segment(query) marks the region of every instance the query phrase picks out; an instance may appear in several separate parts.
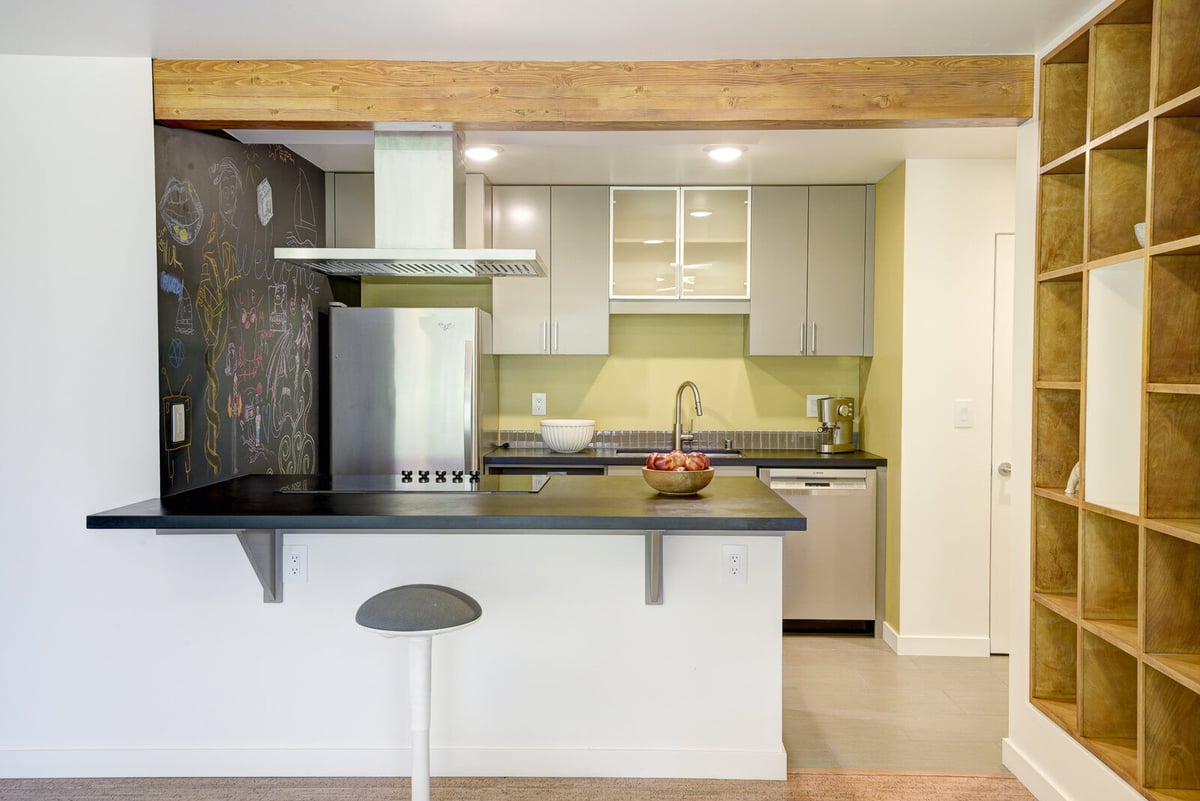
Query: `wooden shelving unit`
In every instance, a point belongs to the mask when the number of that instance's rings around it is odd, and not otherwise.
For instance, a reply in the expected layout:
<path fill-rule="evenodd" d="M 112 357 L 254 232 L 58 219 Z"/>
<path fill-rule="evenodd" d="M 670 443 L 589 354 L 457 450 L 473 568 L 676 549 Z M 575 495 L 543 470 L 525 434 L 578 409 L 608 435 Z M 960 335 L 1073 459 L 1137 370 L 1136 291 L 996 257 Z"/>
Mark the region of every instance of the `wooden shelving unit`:
<path fill-rule="evenodd" d="M 1158 801 L 1200 801 L 1200 335 L 1200 194 L 1196 180 L 1200 139 L 1200 0 L 1119 0 L 1070 37 L 1041 62 L 1041 144 L 1035 291 L 1034 426 L 1031 593 L 1031 702 L 1146 797 Z M 1099 335 L 1111 322 L 1113 270 L 1121 270 L 1145 290 L 1124 304 L 1136 329 L 1139 299 L 1143 334 L 1139 364 L 1136 338 L 1120 355 L 1115 344 L 1130 338 Z M 1137 434 L 1136 470 L 1109 472 L 1103 493 L 1098 471 L 1089 498 L 1087 458 L 1090 453 L 1094 473 L 1113 460 L 1103 455 L 1108 427 L 1120 427 L 1112 436 Z M 1106 400 L 1115 387 L 1140 388 L 1114 416 Z M 1064 491 L 1076 462 L 1083 466 L 1076 494 Z M 1123 499 L 1111 501 L 1114 474 Z M 1145 244 L 1134 235 L 1139 222 L 1145 227 Z"/>

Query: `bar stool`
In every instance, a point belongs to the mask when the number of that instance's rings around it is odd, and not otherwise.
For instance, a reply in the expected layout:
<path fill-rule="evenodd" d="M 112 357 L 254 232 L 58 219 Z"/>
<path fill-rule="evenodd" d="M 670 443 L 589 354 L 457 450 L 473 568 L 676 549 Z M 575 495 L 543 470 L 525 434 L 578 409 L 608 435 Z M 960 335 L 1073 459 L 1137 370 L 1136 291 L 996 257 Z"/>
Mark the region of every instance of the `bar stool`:
<path fill-rule="evenodd" d="M 449 587 L 427 584 L 416 584 L 392 588 L 374 595 L 359 607 L 355 619 L 358 624 L 385 637 L 405 637 L 409 639 L 409 658 L 412 747 L 411 801 L 429 801 L 429 741 L 431 682 L 431 651 L 432 637 L 462 628 L 475 622 L 483 614 L 480 605 L 465 593 Z"/>

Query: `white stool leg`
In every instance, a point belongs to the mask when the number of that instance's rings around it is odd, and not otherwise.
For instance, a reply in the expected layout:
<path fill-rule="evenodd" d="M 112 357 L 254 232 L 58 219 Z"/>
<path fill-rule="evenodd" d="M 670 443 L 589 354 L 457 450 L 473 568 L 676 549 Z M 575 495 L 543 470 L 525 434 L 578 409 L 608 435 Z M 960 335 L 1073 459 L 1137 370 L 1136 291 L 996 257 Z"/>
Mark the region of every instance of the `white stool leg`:
<path fill-rule="evenodd" d="M 411 801 L 429 801 L 430 770 L 429 765 L 429 739 L 431 692 L 431 636 L 417 636 L 409 638 L 410 705 L 411 710 L 412 754 Z"/>

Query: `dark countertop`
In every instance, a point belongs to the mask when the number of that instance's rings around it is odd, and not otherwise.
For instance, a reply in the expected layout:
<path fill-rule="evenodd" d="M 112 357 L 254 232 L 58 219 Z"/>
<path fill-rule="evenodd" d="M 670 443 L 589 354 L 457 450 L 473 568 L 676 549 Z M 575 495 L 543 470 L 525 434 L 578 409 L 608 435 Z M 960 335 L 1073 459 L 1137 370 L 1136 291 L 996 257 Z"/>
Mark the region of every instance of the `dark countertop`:
<path fill-rule="evenodd" d="M 159 499 L 155 498 L 87 516 L 88 529 L 319 529 L 323 530 L 372 529 L 452 530 L 457 529 L 540 530 L 710 530 L 773 533 L 805 529 L 804 516 L 754 477 L 716 477 L 699 495 L 679 497 L 658 494 L 639 476 L 553 476 L 537 494 L 411 494 L 397 493 L 313 494 L 281 494 L 275 490 L 302 477 L 281 475 L 260 475 L 239 478 Z"/>
<path fill-rule="evenodd" d="M 886 467 L 886 458 L 864 451 L 857 451 L 835 454 L 820 454 L 814 450 L 742 449 L 742 456 L 710 454 L 710 460 L 714 466 L 810 467 L 847 468 L 852 469 Z M 484 466 L 522 466 L 583 467 L 615 464 L 624 465 L 639 465 L 644 463 L 644 457 L 617 454 L 615 449 L 587 449 L 569 455 L 540 448 L 505 448 L 494 450 L 484 456 Z"/>

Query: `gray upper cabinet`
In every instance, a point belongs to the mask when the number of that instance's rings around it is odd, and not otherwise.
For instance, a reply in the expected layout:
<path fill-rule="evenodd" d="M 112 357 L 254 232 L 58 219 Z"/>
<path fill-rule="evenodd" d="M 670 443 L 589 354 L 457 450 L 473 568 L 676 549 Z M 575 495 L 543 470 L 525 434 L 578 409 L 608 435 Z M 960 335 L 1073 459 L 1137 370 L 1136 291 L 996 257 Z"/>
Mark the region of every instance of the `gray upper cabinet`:
<path fill-rule="evenodd" d="M 548 266 L 547 278 L 493 278 L 493 347 L 496 354 L 606 354 L 608 350 L 608 281 L 609 193 L 607 187 L 493 186 L 492 197 L 492 246 L 499 248 L 536 248 Z"/>
<path fill-rule="evenodd" d="M 753 198 L 751 297 L 747 351 L 749 355 L 810 355 L 859 356 L 871 354 L 873 259 L 873 186 L 820 186 L 816 187 L 755 187 Z"/>
<path fill-rule="evenodd" d="M 327 241 L 330 247 L 353 248 L 370 248 L 375 246 L 374 229 L 374 175 L 370 173 L 327 173 L 326 178 Z"/>
<path fill-rule="evenodd" d="M 608 305 L 609 189 L 604 186 L 556 186 L 551 189 L 551 249 L 554 265 L 551 281 L 551 315 L 550 352 L 557 354 L 607 354 L 609 347 L 609 312 Z"/>

